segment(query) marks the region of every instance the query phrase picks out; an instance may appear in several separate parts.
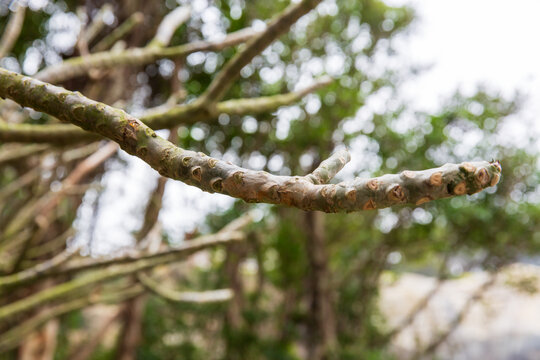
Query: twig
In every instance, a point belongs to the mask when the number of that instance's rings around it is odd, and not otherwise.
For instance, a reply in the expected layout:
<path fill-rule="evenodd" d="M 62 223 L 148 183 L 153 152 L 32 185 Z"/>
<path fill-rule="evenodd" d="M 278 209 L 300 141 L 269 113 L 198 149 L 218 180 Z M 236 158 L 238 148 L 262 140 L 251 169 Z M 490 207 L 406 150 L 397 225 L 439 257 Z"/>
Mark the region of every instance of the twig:
<path fill-rule="evenodd" d="M 68 282 L 51 287 L 4 306 L 0 308 L 0 319 L 4 319 L 33 308 L 45 302 L 71 294 L 89 285 L 106 281 L 143 270 L 183 259 L 196 252 L 207 248 L 242 240 L 244 239 L 244 234 L 237 232 L 222 232 L 211 235 L 203 236 L 196 240 L 191 241 L 178 248 L 143 256 L 122 258 L 109 261 L 88 263 L 71 269 L 67 268 L 62 270 L 62 274 L 66 274 L 74 270 L 87 270 L 93 268 L 98 268 Z M 16 283 L 22 283 L 15 276 L 0 277 L 0 286 L 12 285 Z M 32 277 L 25 278 L 23 282 L 35 279 L 44 274 L 35 273 Z"/>
<path fill-rule="evenodd" d="M 30 144 L 32 145 L 18 146 L 6 146 L 1 149 L 0 156 L 0 165 L 9 162 L 15 161 L 19 161 L 24 158 L 40 153 L 50 148 L 50 146 L 43 144 Z"/>
<path fill-rule="evenodd" d="M 490 275 L 489 279 L 482 284 L 467 300 L 467 301 L 459 313 L 448 326 L 448 329 L 441 334 L 435 339 L 421 352 L 416 354 L 413 358 L 414 359 L 426 358 L 435 352 L 440 345 L 445 342 L 448 338 L 457 328 L 462 322 L 467 315 L 474 304 L 483 297 L 484 293 L 496 282 L 498 272 L 495 272 Z"/>
<path fill-rule="evenodd" d="M 296 102 L 308 94 L 328 85 L 331 81 L 328 77 L 324 77 L 303 89 L 284 94 L 254 98 L 238 99 L 223 101 L 217 104 L 214 110 L 192 104 L 173 106 L 159 107 L 147 110 L 139 119 L 154 130 L 174 127 L 178 125 L 189 125 L 200 121 L 202 122 L 217 118 L 218 114 L 225 113 L 231 115 L 237 115 L 254 114 L 270 112 L 282 106 L 289 105 Z M 42 143 L 51 143 L 57 145 L 64 145 L 103 138 L 97 134 L 85 131 L 78 127 L 70 124 L 31 125 L 25 124 L 0 123 L 0 141 L 7 142 Z"/>
<path fill-rule="evenodd" d="M 51 210 L 55 207 L 65 194 L 67 189 L 71 188 L 79 183 L 86 175 L 92 171 L 117 152 L 118 148 L 117 144 L 110 142 L 99 150 L 77 165 L 73 171 L 62 182 L 60 190 L 54 193 L 50 192 L 46 194 L 36 202 L 28 204 L 12 222 L 4 228 L 3 235 L 8 238 L 22 229 L 23 227 L 40 214 L 47 216 L 51 214 Z"/>
<path fill-rule="evenodd" d="M 21 5 L 19 1 L 14 1 L 17 5 L 10 18 L 2 36 L 0 40 L 0 58 L 6 56 L 11 50 L 15 44 L 20 34 L 23 24 L 26 10 L 26 6 Z"/>
<path fill-rule="evenodd" d="M 28 185 L 38 178 L 41 174 L 41 168 L 35 167 L 26 173 L 15 181 L 10 182 L 4 187 L 0 189 L 0 204 L 5 202 L 8 198 L 22 188 Z"/>
<path fill-rule="evenodd" d="M 247 28 L 227 35 L 224 39 L 217 41 L 200 41 L 178 46 L 163 48 L 155 47 L 133 48 L 122 51 L 114 51 L 100 52 L 86 56 L 71 58 L 59 64 L 51 66 L 37 73 L 35 77 L 40 80 L 54 83 L 58 83 L 79 76 L 87 74 L 90 70 L 95 69 L 100 70 L 114 68 L 125 65 L 133 66 L 147 64 L 163 58 L 168 58 L 172 59 L 184 57 L 194 52 L 201 51 L 217 51 L 227 47 L 242 43 L 254 36 L 256 33 L 253 29 Z"/>
<path fill-rule="evenodd" d="M 51 319 L 59 316 L 94 304 L 101 303 L 120 302 L 141 294 L 144 289 L 140 286 L 135 286 L 128 289 L 112 293 L 94 296 L 93 295 L 65 302 L 52 307 L 49 311 L 45 311 L 14 327 L 0 335 L 0 351 L 3 352 L 13 348 L 23 341 L 26 335 Z"/>
<path fill-rule="evenodd" d="M 39 274 L 42 273 L 53 270 L 57 268 L 66 262 L 77 253 L 80 247 L 73 249 L 66 249 L 58 254 L 52 258 L 44 261 L 31 268 L 26 269 L 15 274 L 7 276 L 8 279 L 14 279 L 18 282 L 22 281 L 23 282 L 35 277 Z"/>
<path fill-rule="evenodd" d="M 327 184 L 330 180 L 334 178 L 337 173 L 350 161 L 350 156 L 349 152 L 345 150 L 342 150 L 335 153 L 329 158 L 321 163 L 311 174 L 307 175 L 308 180 L 315 184 Z"/>
<path fill-rule="evenodd" d="M 111 4 L 104 4 L 99 10 L 95 17 L 91 21 L 91 22 L 82 33 L 82 37 L 85 43 L 88 44 L 98 35 L 105 26 L 104 18 L 107 12 L 112 12 L 113 8 Z"/>
<path fill-rule="evenodd" d="M 165 16 L 159 26 L 155 36 L 149 43 L 148 46 L 153 47 L 157 47 L 161 48 L 169 45 L 172 37 L 175 31 L 190 18 L 191 14 L 191 6 L 179 6 Z"/>
<path fill-rule="evenodd" d="M 105 51 L 112 47 L 117 41 L 121 39 L 129 33 L 138 25 L 142 23 L 144 19 L 144 15 L 140 12 L 137 12 L 133 14 L 119 26 L 116 28 L 108 35 L 102 39 L 92 48 L 92 52 L 100 52 Z"/>
<path fill-rule="evenodd" d="M 149 276 L 141 272 L 137 274 L 137 278 L 142 285 L 148 290 L 157 295 L 169 301 L 183 303 L 208 303 L 228 301 L 232 298 L 233 294 L 230 289 L 223 289 L 199 292 L 187 291 L 176 291 L 171 289 L 167 289 Z"/>
<path fill-rule="evenodd" d="M 278 37 L 288 32 L 290 27 L 302 16 L 306 14 L 322 1 L 320 0 L 304 0 L 296 4 L 291 5 L 280 14 L 270 21 L 265 30 L 247 43 L 243 50 L 237 53 L 225 66 L 217 75 L 207 89 L 197 101 L 207 104 L 214 104 L 223 98 L 223 97 L 239 75 L 242 68 L 249 63 L 253 58 L 259 54 Z"/>

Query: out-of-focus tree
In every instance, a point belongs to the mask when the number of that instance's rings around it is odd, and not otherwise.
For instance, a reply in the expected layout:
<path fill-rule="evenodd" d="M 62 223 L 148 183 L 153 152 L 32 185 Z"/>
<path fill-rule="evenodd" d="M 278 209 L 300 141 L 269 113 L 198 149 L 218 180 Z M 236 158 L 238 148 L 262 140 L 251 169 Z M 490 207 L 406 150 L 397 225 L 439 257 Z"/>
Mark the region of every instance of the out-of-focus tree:
<path fill-rule="evenodd" d="M 502 264 L 538 252 L 538 175 L 532 138 L 516 144 L 505 138 L 505 129 L 515 118 L 521 99 L 506 99 L 484 88 L 471 97 L 456 94 L 434 114 L 414 113 L 399 97 L 399 82 L 413 75 L 414 71 L 385 65 L 394 54 L 392 42 L 413 20 L 412 9 L 391 7 L 378 0 L 304 1 L 298 3 L 254 1 L 181 2 L 87 1 L 83 7 L 72 1 L 50 1 L 40 5 L 2 2 L 1 41 L 0 97 L 7 99 L 0 104 L 0 350 L 9 358 L 33 353 L 36 358 L 134 358 L 264 358 L 275 359 L 387 358 L 386 346 L 399 329 L 388 329 L 375 306 L 382 271 L 416 268 L 438 269 L 441 282 L 448 276 L 448 262 L 457 259 L 496 271 Z M 85 193 L 93 190 L 109 169 L 103 164 L 117 154 L 117 144 L 163 174 L 148 199 L 140 200 L 143 211 L 132 252 L 108 259 L 83 258 L 69 241 L 74 235 L 73 223 Z M 188 234 L 180 247 L 167 244 L 168 234 L 160 233 L 158 216 L 168 178 L 252 202 L 279 204 L 275 206 L 251 205 L 239 199 L 228 211 L 207 217 L 208 235 Z M 81 321 L 80 311 L 101 303 L 121 304 L 94 328 Z M 349 159 L 344 147 L 352 148 L 351 181 L 330 183 Z M 202 270 L 185 258 L 206 249 L 211 264 Z M 100 345 L 116 323 L 120 329 L 112 349 Z M 149 129 L 171 129 L 167 142 Z M 498 185 L 500 165 L 482 160 L 499 159 L 504 166 L 503 181 Z M 72 334 L 83 331 L 86 342 L 74 341 Z M 354 213 L 328 215 L 317 211 Z M 88 251 L 92 244 L 77 244 Z M 453 199 L 428 202 L 445 196 Z M 38 80 L 10 72 L 21 72 Z"/>

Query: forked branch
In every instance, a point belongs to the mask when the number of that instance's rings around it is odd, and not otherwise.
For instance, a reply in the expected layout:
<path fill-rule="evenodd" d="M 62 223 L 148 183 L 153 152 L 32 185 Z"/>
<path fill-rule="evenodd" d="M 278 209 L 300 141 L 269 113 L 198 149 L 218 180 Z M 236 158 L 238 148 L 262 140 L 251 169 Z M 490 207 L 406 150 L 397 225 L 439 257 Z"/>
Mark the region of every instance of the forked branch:
<path fill-rule="evenodd" d="M 184 182 L 211 193 L 216 192 L 242 199 L 248 202 L 257 202 L 286 205 L 306 210 L 318 210 L 328 212 L 368 210 L 402 204 L 421 204 L 432 200 L 467 194 L 473 194 L 498 183 L 502 166 L 497 162 L 480 162 L 456 164 L 447 164 L 438 168 L 420 171 L 404 171 L 399 174 L 386 175 L 371 179 L 357 179 L 337 184 L 316 185 L 311 178 L 296 176 L 278 176 L 262 171 L 254 171 L 212 158 L 204 154 L 182 149 L 160 137 L 150 128 L 139 120 L 119 109 L 89 99 L 77 92 L 73 92 L 0 68 L 0 97 L 9 98 L 22 105 L 44 112 L 89 131 L 93 131 L 118 143 L 125 151 L 142 159 L 164 176 Z"/>

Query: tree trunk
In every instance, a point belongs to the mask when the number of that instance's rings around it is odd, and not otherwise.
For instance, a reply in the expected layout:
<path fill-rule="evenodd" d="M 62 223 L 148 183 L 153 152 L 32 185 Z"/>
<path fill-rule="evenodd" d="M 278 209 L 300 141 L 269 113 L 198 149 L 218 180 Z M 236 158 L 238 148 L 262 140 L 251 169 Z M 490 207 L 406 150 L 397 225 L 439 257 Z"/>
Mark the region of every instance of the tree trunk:
<path fill-rule="evenodd" d="M 121 330 L 116 359 L 121 360 L 132 360 L 136 358 L 136 350 L 142 338 L 142 320 L 146 298 L 145 296 L 139 296 L 125 302 L 122 318 L 123 318 L 122 322 L 123 326 Z"/>
<path fill-rule="evenodd" d="M 245 249 L 244 244 L 234 244 L 227 248 L 227 255 L 224 266 L 225 275 L 228 282 L 228 286 L 233 292 L 233 297 L 228 304 L 226 315 L 226 322 L 228 330 L 226 352 L 227 352 L 226 359 L 243 359 L 243 346 L 242 342 L 244 325 L 243 310 L 244 306 L 243 297 L 243 284 L 241 274 L 239 270 L 241 262 L 245 254 Z"/>
<path fill-rule="evenodd" d="M 328 267 L 328 257 L 325 247 L 324 224 L 324 218 L 322 212 L 305 212 L 305 224 L 307 239 L 306 244 L 309 267 L 308 282 L 309 316 L 307 332 L 307 343 L 308 359 L 315 360 L 332 358 L 331 353 L 336 344 L 336 320 L 333 305 L 331 284 L 330 283 L 330 273 Z"/>
<path fill-rule="evenodd" d="M 50 320 L 38 330 L 28 335 L 20 347 L 19 346 L 18 360 L 53 360 L 57 343 L 57 335 L 59 328 L 59 322 L 57 318 Z M 49 311 L 45 309 L 41 311 Z"/>

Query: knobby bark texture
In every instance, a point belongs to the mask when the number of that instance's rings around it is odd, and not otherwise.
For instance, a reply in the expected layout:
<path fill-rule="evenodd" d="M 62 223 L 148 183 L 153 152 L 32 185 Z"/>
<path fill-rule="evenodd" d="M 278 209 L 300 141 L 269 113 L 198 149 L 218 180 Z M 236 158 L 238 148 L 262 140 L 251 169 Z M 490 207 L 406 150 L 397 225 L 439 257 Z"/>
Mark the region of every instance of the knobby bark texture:
<path fill-rule="evenodd" d="M 142 159 L 164 176 L 181 181 L 211 193 L 218 192 L 250 202 L 260 202 L 292 206 L 305 210 L 318 210 L 328 212 L 368 210 L 403 204 L 419 205 L 432 200 L 467 194 L 473 194 L 498 183 L 502 166 L 497 162 L 467 162 L 460 164 L 447 164 L 441 167 L 422 171 L 404 171 L 399 174 L 386 175 L 371 179 L 357 179 L 336 184 L 315 185 L 311 178 L 298 176 L 277 176 L 261 171 L 253 171 L 209 157 L 204 154 L 182 149 L 163 139 L 141 121 L 121 110 L 89 99 L 79 93 L 71 91 L 2 69 L 0 69 L 0 97 L 9 98 L 20 104 L 51 115 L 89 131 L 93 131 L 118 143 L 125 151 Z"/>

